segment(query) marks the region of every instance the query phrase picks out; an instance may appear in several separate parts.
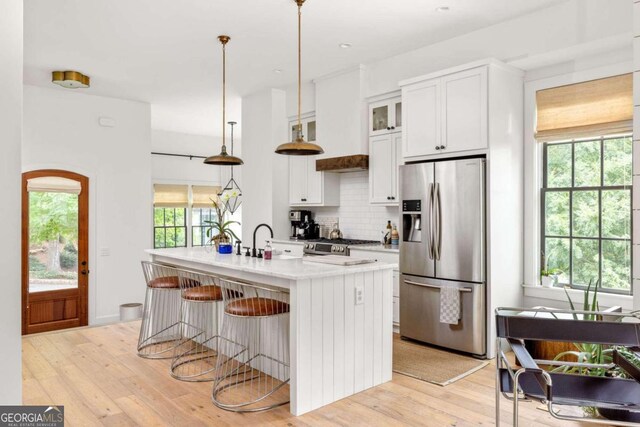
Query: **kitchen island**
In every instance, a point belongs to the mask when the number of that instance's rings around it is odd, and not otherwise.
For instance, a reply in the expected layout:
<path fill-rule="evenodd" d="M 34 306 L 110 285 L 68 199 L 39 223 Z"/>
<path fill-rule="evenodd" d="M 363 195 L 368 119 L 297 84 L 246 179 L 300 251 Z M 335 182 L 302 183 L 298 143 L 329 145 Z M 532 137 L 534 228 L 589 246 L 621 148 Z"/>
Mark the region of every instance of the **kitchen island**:
<path fill-rule="evenodd" d="M 290 409 L 292 414 L 300 415 L 364 390 L 391 380 L 392 374 L 392 272 L 396 265 L 378 262 L 349 266 L 329 265 L 309 262 L 300 257 L 276 256 L 271 261 L 242 255 L 209 253 L 203 248 L 173 248 L 165 249 L 147 250 L 153 261 L 179 267 L 198 270 L 241 280 L 287 289 L 290 294 Z"/>

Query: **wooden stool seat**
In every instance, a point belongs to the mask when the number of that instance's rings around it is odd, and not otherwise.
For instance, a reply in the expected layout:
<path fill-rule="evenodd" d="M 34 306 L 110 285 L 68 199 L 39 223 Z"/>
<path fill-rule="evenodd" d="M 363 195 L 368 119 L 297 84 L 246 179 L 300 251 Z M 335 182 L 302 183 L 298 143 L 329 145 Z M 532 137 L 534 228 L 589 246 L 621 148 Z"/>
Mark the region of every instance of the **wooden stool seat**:
<path fill-rule="evenodd" d="M 285 302 L 268 298 L 255 297 L 253 298 L 246 298 L 234 300 L 228 303 L 225 307 L 225 312 L 231 315 L 251 317 L 260 316 L 270 316 L 289 312 L 289 304 Z"/>
<path fill-rule="evenodd" d="M 184 299 L 192 301 L 222 301 L 222 290 L 219 286 L 213 285 L 206 285 L 204 286 L 197 286 L 188 288 L 183 290 L 182 297 Z"/>
<path fill-rule="evenodd" d="M 158 277 L 149 281 L 147 286 L 151 288 L 168 289 L 175 289 L 179 288 L 179 276 L 168 276 L 166 277 Z"/>

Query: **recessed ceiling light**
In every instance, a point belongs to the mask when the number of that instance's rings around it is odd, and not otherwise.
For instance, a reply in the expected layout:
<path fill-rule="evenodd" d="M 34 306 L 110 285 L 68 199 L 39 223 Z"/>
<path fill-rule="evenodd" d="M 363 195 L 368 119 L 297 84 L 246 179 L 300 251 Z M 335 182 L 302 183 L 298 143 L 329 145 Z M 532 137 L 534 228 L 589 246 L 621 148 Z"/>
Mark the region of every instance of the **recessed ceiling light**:
<path fill-rule="evenodd" d="M 341 43 L 340 45 L 339 43 L 339 47 L 345 49 L 347 49 L 353 46 L 349 43 Z"/>
<path fill-rule="evenodd" d="M 273 72 L 277 74 L 280 74 L 284 71 L 281 69 L 274 69 Z"/>
<path fill-rule="evenodd" d="M 451 9 L 447 6 L 440 6 L 442 7 L 437 7 L 435 10 L 438 12 L 446 12 L 450 10 Z"/>

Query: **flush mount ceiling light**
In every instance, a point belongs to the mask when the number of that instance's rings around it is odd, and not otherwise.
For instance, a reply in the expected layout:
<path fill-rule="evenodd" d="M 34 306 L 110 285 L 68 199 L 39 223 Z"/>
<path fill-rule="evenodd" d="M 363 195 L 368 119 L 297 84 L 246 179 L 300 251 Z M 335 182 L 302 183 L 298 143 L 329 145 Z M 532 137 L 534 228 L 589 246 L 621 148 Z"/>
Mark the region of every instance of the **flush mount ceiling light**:
<path fill-rule="evenodd" d="M 440 6 L 442 7 L 437 7 L 435 10 L 438 12 L 446 12 L 450 10 L 451 9 L 447 6 Z"/>
<path fill-rule="evenodd" d="M 208 157 L 204 161 L 205 164 L 213 165 L 228 166 L 243 165 L 243 160 L 227 153 L 225 141 L 226 133 L 226 53 L 226 45 L 230 39 L 230 37 L 226 35 L 219 35 L 218 39 L 222 45 L 222 63 L 223 67 L 222 76 L 222 120 L 223 126 L 222 145 L 220 154 Z"/>
<path fill-rule="evenodd" d="M 75 71 L 52 71 L 52 83 L 59 85 L 65 88 L 75 89 L 80 88 L 86 88 L 90 87 L 90 77 L 86 76 L 79 72 Z"/>
<path fill-rule="evenodd" d="M 274 69 L 273 72 L 277 74 L 281 74 L 283 70 L 281 69 Z"/>
<path fill-rule="evenodd" d="M 242 202 L 241 197 L 243 192 L 234 178 L 234 169 L 232 165 L 231 170 L 231 176 L 229 181 L 218 194 L 219 198 L 223 201 L 228 211 L 232 214 L 239 208 Z M 234 121 L 229 121 L 228 123 L 231 127 L 231 154 L 233 157 L 234 126 L 238 123 Z"/>
<path fill-rule="evenodd" d="M 298 7 L 298 118 L 297 129 L 293 136 L 293 141 L 279 145 L 275 151 L 276 153 L 286 155 L 315 155 L 324 153 L 324 150 L 319 145 L 305 141 L 302 134 L 301 115 L 301 8 L 305 0 L 294 0 Z"/>
<path fill-rule="evenodd" d="M 347 49 L 353 46 L 349 43 L 341 43 L 340 45 L 339 43 L 339 47 L 345 49 Z"/>

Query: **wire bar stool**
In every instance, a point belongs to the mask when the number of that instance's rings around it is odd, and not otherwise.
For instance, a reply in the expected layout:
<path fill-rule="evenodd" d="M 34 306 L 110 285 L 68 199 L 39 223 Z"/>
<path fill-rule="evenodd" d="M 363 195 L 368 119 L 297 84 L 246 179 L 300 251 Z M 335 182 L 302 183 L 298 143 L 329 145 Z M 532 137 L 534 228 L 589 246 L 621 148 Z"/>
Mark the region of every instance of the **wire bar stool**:
<path fill-rule="evenodd" d="M 289 388 L 285 387 L 290 378 L 289 343 L 289 294 L 286 290 L 269 288 L 261 285 L 244 283 L 220 278 L 224 303 L 224 316 L 216 368 L 216 376 L 212 392 L 212 401 L 216 406 L 226 410 L 238 412 L 256 412 L 270 409 L 289 403 Z"/>
<path fill-rule="evenodd" d="M 219 331 L 221 322 L 222 290 L 217 283 L 218 278 L 213 275 L 181 269 L 178 273 L 181 296 L 181 308 L 182 340 L 179 345 L 174 348 L 174 355 L 170 369 L 171 374 L 174 378 L 185 381 L 214 381 L 216 358 L 218 353 Z"/>
<path fill-rule="evenodd" d="M 137 347 L 137 352 L 140 357 L 152 359 L 168 359 L 173 357 L 173 350 L 182 340 L 180 304 L 180 293 L 178 269 L 147 261 L 142 261 L 142 267 L 147 286 L 139 339 Z"/>

